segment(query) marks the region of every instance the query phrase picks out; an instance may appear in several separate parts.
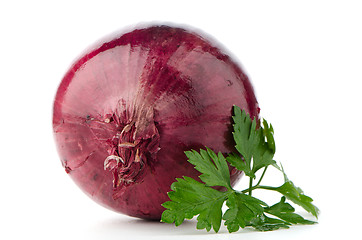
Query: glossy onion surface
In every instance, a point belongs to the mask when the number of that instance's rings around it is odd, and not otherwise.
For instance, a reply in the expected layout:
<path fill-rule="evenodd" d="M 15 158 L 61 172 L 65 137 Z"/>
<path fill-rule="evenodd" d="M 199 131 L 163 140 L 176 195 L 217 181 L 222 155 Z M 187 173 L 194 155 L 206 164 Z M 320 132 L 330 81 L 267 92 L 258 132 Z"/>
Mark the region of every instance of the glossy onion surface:
<path fill-rule="evenodd" d="M 232 108 L 234 104 L 249 112 L 252 117 L 258 117 L 259 108 L 251 85 L 247 77 L 236 63 L 213 43 L 197 33 L 182 28 L 163 26 L 151 26 L 146 28 L 136 29 L 97 46 L 77 60 L 64 77 L 58 89 L 54 103 L 53 124 L 55 138 L 61 161 L 66 171 L 80 188 L 95 201 L 112 210 L 132 216 L 149 219 L 159 219 L 164 208 L 160 205 L 168 200 L 167 193 L 176 177 L 188 176 L 198 179 L 199 174 L 187 160 L 184 151 L 193 149 L 198 150 L 206 146 L 217 152 L 227 153 L 233 151 L 234 145 L 231 133 L 231 120 Z M 241 173 L 235 169 L 230 168 L 232 183 L 236 182 Z"/>

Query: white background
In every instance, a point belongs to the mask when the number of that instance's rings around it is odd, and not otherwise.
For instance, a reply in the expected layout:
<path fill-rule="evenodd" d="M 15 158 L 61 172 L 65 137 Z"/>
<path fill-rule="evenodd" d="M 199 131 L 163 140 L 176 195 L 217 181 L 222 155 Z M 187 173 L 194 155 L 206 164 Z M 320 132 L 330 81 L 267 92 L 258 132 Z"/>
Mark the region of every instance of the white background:
<path fill-rule="evenodd" d="M 0 239 L 128 239 L 236 239 L 312 239 L 334 237 L 356 238 L 360 235 L 361 191 L 361 130 L 362 30 L 362 5 L 357 1 L 203 1 L 199 0 L 165 1 L 124 1 L 31 1 L 0 1 L 0 107 L 1 111 L 0 124 L 1 151 L 0 168 Z M 52 103 L 57 88 L 65 72 L 73 61 L 87 47 L 104 36 L 134 24 L 150 21 L 167 22 L 187 24 L 200 29 L 217 39 L 241 62 L 253 83 L 261 109 L 261 115 L 274 125 L 277 148 L 276 159 L 282 162 L 290 178 L 308 194 L 315 199 L 315 203 L 321 210 L 319 224 L 312 226 L 295 226 L 290 229 L 271 232 L 256 232 L 252 230 L 243 230 L 229 235 L 223 226 L 218 234 L 196 229 L 195 221 L 189 221 L 178 227 L 172 225 L 145 221 L 117 214 L 97 205 L 80 191 L 62 169 L 53 140 L 51 123 Z"/>

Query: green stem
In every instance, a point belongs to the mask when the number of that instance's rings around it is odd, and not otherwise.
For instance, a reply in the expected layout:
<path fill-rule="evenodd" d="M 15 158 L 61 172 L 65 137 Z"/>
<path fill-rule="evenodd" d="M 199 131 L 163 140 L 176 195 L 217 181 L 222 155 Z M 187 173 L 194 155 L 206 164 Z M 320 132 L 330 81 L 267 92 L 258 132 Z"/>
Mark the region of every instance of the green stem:
<path fill-rule="evenodd" d="M 249 192 L 250 197 L 252 194 L 252 189 L 253 191 L 252 186 L 253 179 L 251 176 L 249 179 L 249 190 L 248 188 Z"/>
<path fill-rule="evenodd" d="M 260 185 L 261 182 L 265 174 L 268 167 L 267 165 L 264 169 L 264 170 L 257 184 L 256 185 L 256 186 Z"/>
<path fill-rule="evenodd" d="M 244 193 L 248 192 L 248 193 L 251 197 L 252 193 L 252 190 L 257 189 L 259 187 L 262 180 L 265 174 L 268 167 L 267 165 L 264 169 L 262 174 L 258 182 L 257 183 L 253 188 L 252 184 L 253 186 L 253 178 L 251 177 L 249 177 L 249 188 L 245 190 L 242 191 L 242 193 Z"/>
<path fill-rule="evenodd" d="M 260 189 L 271 190 L 275 190 L 279 188 L 277 187 L 273 187 L 260 185 L 258 187 L 257 185 L 255 189 Z"/>
<path fill-rule="evenodd" d="M 259 189 L 271 190 L 275 190 L 279 187 L 273 187 L 260 185 L 256 185 L 252 187 L 249 187 L 249 188 L 242 191 L 240 192 L 245 193 L 249 192 L 249 194 L 252 190 Z"/>

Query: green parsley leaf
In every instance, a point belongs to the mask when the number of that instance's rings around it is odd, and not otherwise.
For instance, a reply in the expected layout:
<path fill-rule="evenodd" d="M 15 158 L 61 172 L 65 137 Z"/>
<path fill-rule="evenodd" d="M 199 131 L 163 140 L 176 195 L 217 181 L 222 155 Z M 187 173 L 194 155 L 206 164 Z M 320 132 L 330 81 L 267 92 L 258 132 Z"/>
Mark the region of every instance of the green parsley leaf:
<path fill-rule="evenodd" d="M 277 191 L 296 204 L 302 207 L 307 211 L 311 213 L 313 216 L 317 217 L 319 212 L 318 208 L 312 204 L 313 199 L 311 197 L 304 195 L 304 194 L 301 188 L 295 186 L 292 181 L 287 181 L 281 186 L 277 188 L 275 188 L 275 191 Z"/>
<path fill-rule="evenodd" d="M 263 119 L 263 127 L 264 125 L 263 131 L 263 135 L 266 137 L 268 146 L 271 152 L 274 154 L 276 150 L 274 136 L 274 130 L 271 124 L 269 125 L 265 119 Z"/>
<path fill-rule="evenodd" d="M 305 219 L 301 216 L 293 212 L 296 210 L 288 203 L 285 202 L 285 197 L 283 196 L 280 201 L 280 202 L 270 207 L 265 208 L 265 212 L 275 216 L 291 224 L 313 224 L 316 222 L 308 220 Z"/>
<path fill-rule="evenodd" d="M 171 223 L 175 222 L 176 226 L 180 225 L 185 219 L 190 219 L 199 214 L 197 228 L 200 229 L 206 228 L 209 232 L 212 226 L 214 230 L 217 233 L 221 225 L 222 213 L 222 205 L 227 197 L 226 193 L 214 189 L 189 177 L 178 178 L 171 186 L 172 191 L 168 193 L 170 200 L 162 204 L 163 207 L 168 208 L 163 213 L 161 218 L 162 222 Z"/>
<path fill-rule="evenodd" d="M 302 207 L 308 212 L 312 214 L 313 216 L 318 217 L 319 211 L 319 210 L 316 206 L 312 204 L 313 199 L 310 197 L 304 194 L 302 189 L 294 185 L 294 184 L 287 176 L 282 165 L 280 167 L 276 164 L 277 165 L 273 165 L 282 172 L 284 176 L 284 180 L 285 182 L 282 186 L 275 188 L 270 188 L 270 190 L 272 190 L 277 191 L 296 204 Z"/>
<path fill-rule="evenodd" d="M 259 169 L 276 163 L 273 159 L 275 151 L 275 144 L 273 134 L 274 132 L 273 127 L 264 120 L 263 124 L 264 128 L 261 127 L 257 129 L 257 125 L 255 117 L 252 121 L 249 115 L 238 107 L 234 105 L 234 114 L 233 118 L 234 124 L 233 126 L 234 130 L 233 135 L 236 145 L 235 147 L 242 156 L 245 162 L 241 161 L 235 154 L 227 157 L 227 159 L 231 165 L 242 171 L 248 176 L 255 179 L 255 174 Z"/>
<path fill-rule="evenodd" d="M 285 221 L 278 219 L 268 217 L 264 214 L 261 214 L 250 222 L 249 226 L 251 226 L 260 231 L 271 231 L 276 230 L 282 228 L 286 228 L 287 230 L 291 224 Z"/>
<path fill-rule="evenodd" d="M 276 230 L 282 228 L 289 228 L 290 225 L 295 224 L 315 224 L 316 222 L 304 219 L 303 217 L 293 212 L 296 210 L 288 203 L 285 202 L 285 197 L 283 196 L 279 202 L 270 207 L 264 207 L 264 213 L 251 220 L 249 226 L 251 226 L 258 230 L 263 231 L 267 231 Z M 268 217 L 265 213 L 272 215 L 279 218 L 274 218 Z"/>
<path fill-rule="evenodd" d="M 209 186 L 223 186 L 231 190 L 230 179 L 230 175 L 228 166 L 223 155 L 220 152 L 217 156 L 211 149 L 207 148 L 205 152 L 202 148 L 199 153 L 194 150 L 190 151 L 186 151 L 185 153 L 189 160 L 188 161 L 193 164 L 198 171 L 201 172 L 200 178 L 203 182 Z"/>
<path fill-rule="evenodd" d="M 251 166 L 247 164 L 247 162 L 242 159 L 240 155 L 235 153 L 230 153 L 226 158 L 226 159 L 231 165 L 239 170 L 244 172 L 245 175 L 251 177 L 251 178 L 255 178 L 255 174 L 254 173 L 250 167 Z"/>
<path fill-rule="evenodd" d="M 239 192 L 235 192 L 231 194 L 227 198 L 226 204 L 229 208 L 225 213 L 223 217 L 225 221 L 225 225 L 226 225 L 229 232 L 235 232 L 239 230 L 239 227 L 243 228 L 253 219 L 258 215 L 263 213 L 264 209 L 263 209 L 262 205 L 267 206 L 267 204 L 260 200 L 251 196 Z"/>

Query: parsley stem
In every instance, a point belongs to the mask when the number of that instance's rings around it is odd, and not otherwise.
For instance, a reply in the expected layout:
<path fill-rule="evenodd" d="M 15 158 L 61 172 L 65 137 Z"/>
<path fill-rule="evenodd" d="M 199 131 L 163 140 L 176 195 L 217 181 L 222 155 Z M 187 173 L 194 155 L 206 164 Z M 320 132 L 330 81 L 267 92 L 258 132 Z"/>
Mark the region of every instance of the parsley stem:
<path fill-rule="evenodd" d="M 264 169 L 264 170 L 257 184 L 256 185 L 256 186 L 260 185 L 261 182 L 265 174 L 268 167 L 267 165 Z"/>
<path fill-rule="evenodd" d="M 278 188 L 277 187 L 273 187 L 260 185 L 256 185 L 252 187 L 249 187 L 249 188 L 242 191 L 241 192 L 241 193 L 245 193 L 249 192 L 250 195 L 250 191 L 257 189 L 271 190 L 275 190 L 274 191 Z"/>
<path fill-rule="evenodd" d="M 253 191 L 252 186 L 253 178 L 252 177 L 248 178 L 250 179 L 249 182 L 249 190 L 248 188 L 249 192 L 250 197 L 252 194 L 252 189 Z"/>
<path fill-rule="evenodd" d="M 255 186 L 256 188 L 254 189 L 258 189 L 271 190 L 275 190 L 279 188 L 277 187 L 273 187 L 260 185 L 259 186 Z"/>
<path fill-rule="evenodd" d="M 262 174 L 260 178 L 255 186 L 252 186 L 253 180 L 253 178 L 251 177 L 249 177 L 249 188 L 240 192 L 244 193 L 248 192 L 248 193 L 251 197 L 252 193 L 252 190 L 259 188 L 267 189 L 267 187 L 265 186 L 260 186 L 260 184 L 265 174 L 268 167 L 267 165 L 264 169 Z"/>

